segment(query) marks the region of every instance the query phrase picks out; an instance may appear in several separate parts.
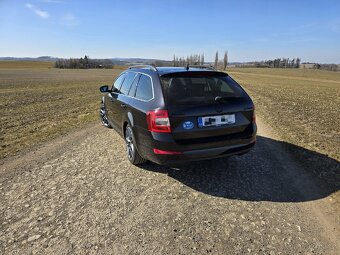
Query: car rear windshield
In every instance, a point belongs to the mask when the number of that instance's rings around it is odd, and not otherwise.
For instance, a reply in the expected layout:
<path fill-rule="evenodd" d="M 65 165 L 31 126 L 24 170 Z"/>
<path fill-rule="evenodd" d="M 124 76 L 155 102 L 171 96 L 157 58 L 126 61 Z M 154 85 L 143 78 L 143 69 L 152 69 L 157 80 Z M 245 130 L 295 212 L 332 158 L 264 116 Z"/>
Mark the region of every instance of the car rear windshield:
<path fill-rule="evenodd" d="M 204 103 L 213 103 L 217 101 L 224 101 L 233 100 L 244 97 L 245 93 L 242 89 L 233 79 L 226 75 L 212 76 L 196 76 L 198 75 L 190 76 L 181 76 L 183 77 L 177 75 L 172 77 L 167 75 L 166 77 L 161 77 L 162 86 L 166 99 L 167 103 L 174 105 L 196 105 Z"/>

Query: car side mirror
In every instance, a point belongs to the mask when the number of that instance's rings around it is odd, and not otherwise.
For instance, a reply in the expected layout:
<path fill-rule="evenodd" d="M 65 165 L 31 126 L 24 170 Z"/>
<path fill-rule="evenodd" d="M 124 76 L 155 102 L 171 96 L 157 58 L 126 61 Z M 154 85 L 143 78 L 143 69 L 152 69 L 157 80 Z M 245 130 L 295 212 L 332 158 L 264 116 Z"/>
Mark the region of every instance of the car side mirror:
<path fill-rule="evenodd" d="M 100 92 L 104 93 L 111 92 L 111 90 L 110 90 L 108 85 L 104 85 L 100 87 Z"/>

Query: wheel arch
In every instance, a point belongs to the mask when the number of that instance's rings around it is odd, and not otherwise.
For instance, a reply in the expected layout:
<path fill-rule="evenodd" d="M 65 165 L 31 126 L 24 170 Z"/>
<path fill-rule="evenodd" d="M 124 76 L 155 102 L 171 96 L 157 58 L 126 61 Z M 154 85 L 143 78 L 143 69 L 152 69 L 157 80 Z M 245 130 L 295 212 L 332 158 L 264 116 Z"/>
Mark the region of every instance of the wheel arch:
<path fill-rule="evenodd" d="M 124 119 L 122 127 L 123 135 L 124 140 L 126 137 L 126 133 L 125 135 L 127 125 L 130 125 L 131 129 L 133 133 L 133 138 L 134 136 L 136 150 L 140 153 L 139 146 L 139 140 L 138 133 L 136 136 L 136 133 L 134 129 L 134 127 L 129 118 L 128 117 Z"/>

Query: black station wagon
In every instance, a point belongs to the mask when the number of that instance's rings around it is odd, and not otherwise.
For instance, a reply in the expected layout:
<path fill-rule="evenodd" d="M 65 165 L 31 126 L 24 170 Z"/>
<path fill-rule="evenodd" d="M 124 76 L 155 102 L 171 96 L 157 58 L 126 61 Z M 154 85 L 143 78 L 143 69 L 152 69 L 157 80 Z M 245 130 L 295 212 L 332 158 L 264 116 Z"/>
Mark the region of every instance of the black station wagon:
<path fill-rule="evenodd" d="M 111 87 L 104 85 L 99 90 L 105 94 L 102 98 L 100 113 L 102 124 L 107 127 L 113 128 L 125 139 L 127 155 L 130 162 L 136 165 L 143 163 L 148 160 L 160 164 L 170 164 L 188 161 L 208 159 L 225 156 L 240 155 L 247 152 L 254 146 L 256 138 L 256 132 L 255 109 L 252 100 L 236 81 L 224 72 L 220 72 L 205 66 L 167 67 L 132 66 L 118 76 Z"/>

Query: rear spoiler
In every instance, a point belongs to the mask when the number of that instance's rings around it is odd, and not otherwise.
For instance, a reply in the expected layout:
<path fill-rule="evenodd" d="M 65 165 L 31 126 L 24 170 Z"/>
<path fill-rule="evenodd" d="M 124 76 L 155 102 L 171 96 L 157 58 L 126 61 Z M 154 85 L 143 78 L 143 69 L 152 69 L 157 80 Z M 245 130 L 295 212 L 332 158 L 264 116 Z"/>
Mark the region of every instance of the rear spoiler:
<path fill-rule="evenodd" d="M 161 77 L 215 77 L 224 77 L 229 76 L 228 74 L 224 72 L 214 71 L 210 71 L 206 70 L 205 72 L 204 68 L 202 71 L 188 71 L 182 70 L 184 71 L 178 71 L 170 73 L 166 73 L 162 75 L 159 76 Z"/>
<path fill-rule="evenodd" d="M 196 68 L 209 70 L 216 71 L 216 69 L 211 65 L 191 65 L 187 64 L 186 68 L 187 72 L 190 68 Z"/>

